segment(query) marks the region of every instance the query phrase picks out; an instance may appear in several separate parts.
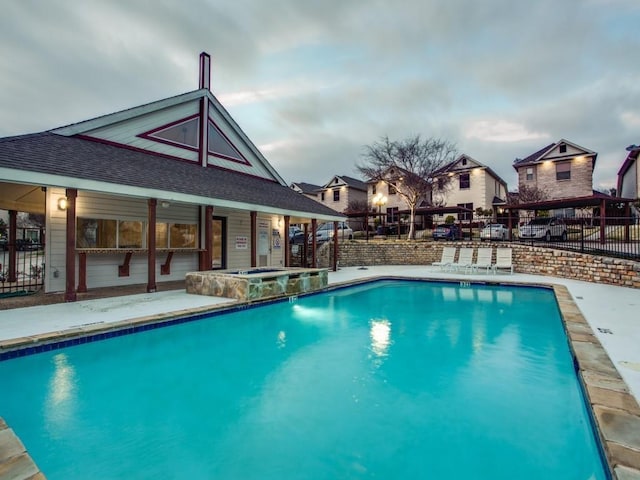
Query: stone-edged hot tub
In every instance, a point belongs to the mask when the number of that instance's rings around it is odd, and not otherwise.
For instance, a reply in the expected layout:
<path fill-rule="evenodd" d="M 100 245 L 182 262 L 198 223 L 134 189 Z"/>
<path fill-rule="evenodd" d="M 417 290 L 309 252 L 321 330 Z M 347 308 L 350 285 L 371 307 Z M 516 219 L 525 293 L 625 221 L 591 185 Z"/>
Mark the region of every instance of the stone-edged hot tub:
<path fill-rule="evenodd" d="M 186 274 L 186 293 L 232 298 L 244 301 L 252 301 L 288 295 L 293 295 L 320 290 L 326 287 L 328 283 L 328 268 L 286 268 L 262 267 L 262 268 L 219 270 L 192 272 Z"/>

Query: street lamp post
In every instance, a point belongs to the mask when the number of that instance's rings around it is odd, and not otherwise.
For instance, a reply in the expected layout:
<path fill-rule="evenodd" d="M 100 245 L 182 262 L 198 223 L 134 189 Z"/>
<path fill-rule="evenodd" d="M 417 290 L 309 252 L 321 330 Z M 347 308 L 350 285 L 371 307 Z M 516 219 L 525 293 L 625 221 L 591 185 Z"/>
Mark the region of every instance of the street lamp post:
<path fill-rule="evenodd" d="M 387 197 L 385 196 L 380 192 L 374 196 L 372 200 L 373 204 L 378 206 L 378 209 L 379 217 L 382 217 L 382 221 L 381 219 L 382 225 L 382 231 L 384 234 L 384 218 L 381 214 L 381 209 L 387 202 Z"/>

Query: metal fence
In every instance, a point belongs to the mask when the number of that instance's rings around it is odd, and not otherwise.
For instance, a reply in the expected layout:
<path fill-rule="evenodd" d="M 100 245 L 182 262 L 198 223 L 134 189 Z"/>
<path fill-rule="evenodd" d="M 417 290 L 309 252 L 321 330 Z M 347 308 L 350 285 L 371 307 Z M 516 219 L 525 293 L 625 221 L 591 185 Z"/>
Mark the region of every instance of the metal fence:
<path fill-rule="evenodd" d="M 4 296 L 11 296 L 36 292 L 43 289 L 45 268 L 44 252 L 43 245 L 36 243 L 22 241 L 16 245 L 4 244 L 0 248 L 0 298 Z"/>
<path fill-rule="evenodd" d="M 640 220 L 635 217 L 597 217 L 593 216 L 577 217 L 546 217 L 555 219 L 555 225 L 545 225 L 544 217 L 526 217 L 520 216 L 518 225 L 513 228 L 512 232 L 514 241 L 531 245 L 542 245 L 553 248 L 627 259 L 640 260 Z M 528 228 L 534 219 L 534 228 Z"/>

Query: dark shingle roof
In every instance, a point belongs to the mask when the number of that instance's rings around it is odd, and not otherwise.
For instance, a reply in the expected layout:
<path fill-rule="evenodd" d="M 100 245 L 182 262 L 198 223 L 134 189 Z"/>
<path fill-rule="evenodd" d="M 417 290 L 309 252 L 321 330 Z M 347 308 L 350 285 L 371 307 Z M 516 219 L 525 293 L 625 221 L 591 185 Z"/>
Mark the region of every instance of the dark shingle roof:
<path fill-rule="evenodd" d="M 340 178 L 345 181 L 347 185 L 351 187 L 366 191 L 367 191 L 367 185 L 364 181 L 349 176 L 339 175 L 339 179 Z"/>
<path fill-rule="evenodd" d="M 218 168 L 205 168 L 192 163 L 76 137 L 69 137 L 46 132 L 0 139 L 0 167 L 47 174 L 156 190 L 172 193 L 191 195 L 320 215 L 341 216 L 337 212 L 319 203 L 298 194 L 288 187 L 276 182 Z"/>
<path fill-rule="evenodd" d="M 514 162 L 514 166 L 518 165 L 522 165 L 534 162 L 552 147 L 556 144 L 552 143 L 548 145 L 530 155 L 523 159 L 516 159 Z"/>
<path fill-rule="evenodd" d="M 302 191 L 302 193 L 309 194 L 315 194 L 317 191 L 322 189 L 322 187 L 317 185 L 303 182 L 295 182 L 291 185 L 295 185 L 299 187 Z"/>

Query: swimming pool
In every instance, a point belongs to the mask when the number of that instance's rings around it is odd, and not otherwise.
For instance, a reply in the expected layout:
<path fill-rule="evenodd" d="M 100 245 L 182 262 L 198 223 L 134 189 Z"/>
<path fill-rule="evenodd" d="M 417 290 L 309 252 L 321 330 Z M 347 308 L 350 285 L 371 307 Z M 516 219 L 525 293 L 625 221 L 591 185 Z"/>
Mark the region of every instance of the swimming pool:
<path fill-rule="evenodd" d="M 548 289 L 443 283 L 383 281 L 263 306 L 99 342 L 0 362 L 3 393 L 0 397 L 0 412 L 14 429 L 48 478 L 362 478 L 491 478 L 606 479 L 552 292 Z"/>

